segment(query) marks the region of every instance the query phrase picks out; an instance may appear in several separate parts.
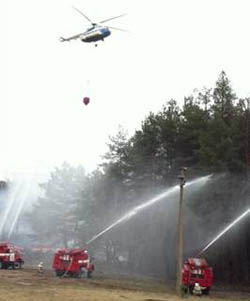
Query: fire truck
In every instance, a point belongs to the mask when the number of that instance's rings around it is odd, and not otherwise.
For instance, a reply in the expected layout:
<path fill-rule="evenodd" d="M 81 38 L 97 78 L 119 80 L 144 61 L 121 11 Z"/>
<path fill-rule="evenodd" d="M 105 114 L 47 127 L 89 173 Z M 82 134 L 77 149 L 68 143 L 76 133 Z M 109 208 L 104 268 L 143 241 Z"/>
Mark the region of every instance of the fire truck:
<path fill-rule="evenodd" d="M 60 249 L 55 252 L 53 260 L 52 267 L 55 270 L 56 276 L 66 276 L 83 277 L 86 275 L 87 278 L 91 278 L 93 272 L 95 268 L 91 258 L 90 257 L 86 249 L 77 248 L 75 249 Z"/>
<path fill-rule="evenodd" d="M 4 242 L 0 242 L 0 269 L 6 269 L 10 268 L 15 269 L 20 269 L 22 266 L 24 262 L 22 259 L 21 254 L 21 248 L 19 248 L 9 243 Z"/>
<path fill-rule="evenodd" d="M 213 283 L 213 272 L 212 267 L 210 267 L 207 263 L 205 259 L 201 258 L 188 258 L 188 260 L 184 262 L 183 268 L 182 271 L 182 282 L 184 286 L 188 288 L 191 295 L 194 291 L 195 286 L 199 286 L 202 293 L 208 295 L 210 290 Z"/>

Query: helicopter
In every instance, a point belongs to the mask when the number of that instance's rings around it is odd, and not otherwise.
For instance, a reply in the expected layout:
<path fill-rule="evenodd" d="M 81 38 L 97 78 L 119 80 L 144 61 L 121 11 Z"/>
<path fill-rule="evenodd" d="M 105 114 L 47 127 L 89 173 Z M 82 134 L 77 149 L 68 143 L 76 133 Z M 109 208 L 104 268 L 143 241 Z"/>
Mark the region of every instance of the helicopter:
<path fill-rule="evenodd" d="M 67 38 L 60 37 L 60 42 L 70 41 L 75 39 L 79 39 L 83 42 L 96 42 L 102 40 L 102 41 L 111 34 L 111 30 L 110 29 L 118 30 L 126 32 L 126 30 L 119 28 L 108 26 L 103 26 L 102 23 L 121 17 L 126 15 L 127 14 L 123 14 L 118 16 L 103 20 L 98 23 L 93 22 L 84 14 L 78 9 L 75 7 L 71 7 L 74 9 L 84 17 L 93 25 L 84 32 Z M 97 44 L 94 45 L 97 46 Z"/>

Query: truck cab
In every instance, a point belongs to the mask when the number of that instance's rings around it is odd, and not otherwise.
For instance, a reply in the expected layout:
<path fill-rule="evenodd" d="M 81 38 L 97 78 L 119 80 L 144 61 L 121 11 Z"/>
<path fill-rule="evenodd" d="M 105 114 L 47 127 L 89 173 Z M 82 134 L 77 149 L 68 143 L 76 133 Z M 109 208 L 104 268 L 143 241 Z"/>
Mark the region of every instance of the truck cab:
<path fill-rule="evenodd" d="M 0 242 L 0 269 L 6 269 L 10 268 L 15 269 L 20 269 L 25 261 L 22 260 L 21 249 L 16 246 L 6 242 Z"/>
<path fill-rule="evenodd" d="M 82 277 L 86 274 L 87 278 L 91 278 L 92 274 L 94 270 L 94 265 L 86 249 L 83 249 L 77 248 L 75 249 L 58 249 L 54 255 L 52 266 L 53 269 L 55 270 L 56 276 L 67 276 L 65 275 L 71 276 Z"/>
<path fill-rule="evenodd" d="M 209 294 L 209 292 L 213 283 L 213 272 L 212 267 L 209 266 L 204 258 L 188 258 L 184 263 L 182 271 L 182 282 L 184 286 L 186 286 L 191 294 L 193 293 L 196 286 L 199 286 L 202 293 L 205 294 Z"/>

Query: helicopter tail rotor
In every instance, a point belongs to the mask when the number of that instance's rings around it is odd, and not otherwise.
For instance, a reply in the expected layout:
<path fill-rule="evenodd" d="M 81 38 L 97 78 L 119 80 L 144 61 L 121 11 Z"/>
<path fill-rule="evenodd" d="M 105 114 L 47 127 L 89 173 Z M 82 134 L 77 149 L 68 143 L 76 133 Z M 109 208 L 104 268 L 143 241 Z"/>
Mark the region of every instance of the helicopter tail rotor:
<path fill-rule="evenodd" d="M 64 42 L 68 40 L 62 37 L 59 37 L 59 41 L 62 42 Z"/>

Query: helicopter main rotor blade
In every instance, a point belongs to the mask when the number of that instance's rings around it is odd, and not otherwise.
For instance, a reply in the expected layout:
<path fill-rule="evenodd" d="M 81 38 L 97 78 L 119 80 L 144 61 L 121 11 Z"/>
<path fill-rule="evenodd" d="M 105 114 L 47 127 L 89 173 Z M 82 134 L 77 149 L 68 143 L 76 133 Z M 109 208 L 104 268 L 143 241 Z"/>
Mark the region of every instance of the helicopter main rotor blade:
<path fill-rule="evenodd" d="M 119 28 L 115 27 L 107 26 L 108 28 L 121 31 L 129 33 L 129 32 L 130 31 L 126 30 Z"/>
<path fill-rule="evenodd" d="M 83 16 L 92 24 L 94 24 L 89 18 L 78 9 L 75 7 L 71 7 L 74 9 Z"/>
<path fill-rule="evenodd" d="M 97 23 L 103 23 L 114 19 L 117 18 L 127 15 L 128 14 L 123 14 L 121 15 L 107 19 L 103 20 Z"/>

